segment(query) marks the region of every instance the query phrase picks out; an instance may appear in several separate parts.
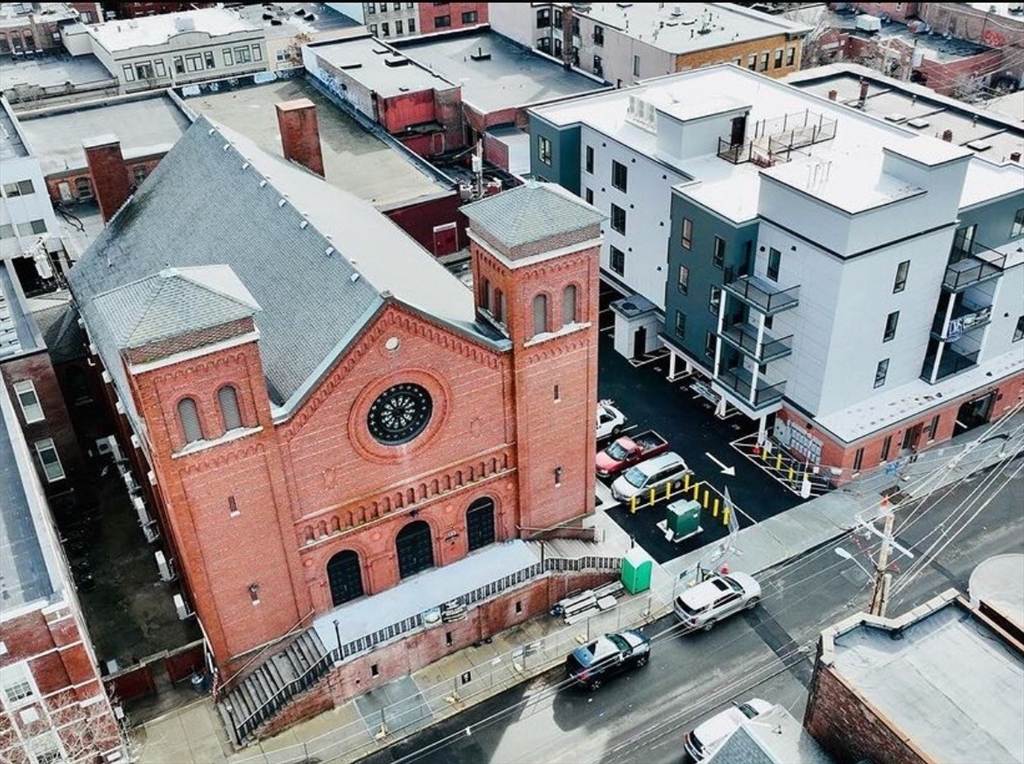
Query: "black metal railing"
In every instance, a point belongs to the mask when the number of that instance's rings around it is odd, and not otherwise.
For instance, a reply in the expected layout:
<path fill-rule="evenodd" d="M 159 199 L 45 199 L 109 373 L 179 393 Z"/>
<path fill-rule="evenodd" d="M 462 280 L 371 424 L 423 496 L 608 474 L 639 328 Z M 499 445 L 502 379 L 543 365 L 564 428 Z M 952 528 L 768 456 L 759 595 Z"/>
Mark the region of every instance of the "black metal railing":
<path fill-rule="evenodd" d="M 925 381 L 931 383 L 937 382 L 976 366 L 980 353 L 980 349 L 964 354 L 947 345 L 943 350 L 938 369 L 933 380 L 932 378 L 937 350 L 928 353 L 925 358 L 920 378 Z"/>
<path fill-rule="evenodd" d="M 949 342 L 955 341 L 960 336 L 965 333 L 988 325 L 991 321 L 992 306 L 979 307 L 964 305 L 958 305 L 947 323 L 944 311 L 935 316 L 931 333 L 936 339 Z"/>
<path fill-rule="evenodd" d="M 781 290 L 774 289 L 771 284 L 751 276 L 741 276 L 724 284 L 725 289 L 734 295 L 764 312 L 771 315 L 795 307 L 799 304 L 799 285 Z"/>
<path fill-rule="evenodd" d="M 973 284 L 999 275 L 1005 268 L 1007 256 L 975 241 L 968 249 L 962 248 L 955 243 L 951 251 L 943 282 L 944 287 L 952 291 L 957 291 Z"/>
<path fill-rule="evenodd" d="M 794 150 L 832 139 L 836 134 L 837 120 L 809 110 L 805 110 L 775 118 L 758 121 L 752 127 L 750 140 L 736 142 L 729 138 L 719 138 L 717 156 L 735 164 L 753 162 L 763 166 L 769 166 L 779 161 L 789 161 L 789 155 Z"/>
<path fill-rule="evenodd" d="M 769 385 L 759 383 L 757 389 L 753 391 L 752 376 L 746 371 L 726 371 L 718 374 L 714 379 L 741 397 L 746 404 L 754 408 L 759 408 L 771 405 L 781 400 L 785 393 L 785 381 Z"/>
<path fill-rule="evenodd" d="M 792 351 L 792 334 L 782 338 L 775 338 L 767 333 L 763 334 L 760 348 L 758 344 L 756 331 L 749 324 L 737 323 L 725 327 L 719 336 L 763 363 L 778 359 L 789 355 Z"/>

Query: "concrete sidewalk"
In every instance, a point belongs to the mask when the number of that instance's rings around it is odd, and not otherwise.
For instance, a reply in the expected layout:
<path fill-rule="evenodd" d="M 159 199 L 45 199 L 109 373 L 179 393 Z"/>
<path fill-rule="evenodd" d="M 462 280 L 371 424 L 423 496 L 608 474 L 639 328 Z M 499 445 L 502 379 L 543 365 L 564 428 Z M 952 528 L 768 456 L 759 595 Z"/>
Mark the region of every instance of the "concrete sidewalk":
<path fill-rule="evenodd" d="M 226 762 L 233 764 L 288 764 L 306 761 L 353 761 L 513 686 L 523 683 L 560 664 L 568 652 L 594 635 L 645 624 L 670 612 L 677 576 L 709 558 L 717 543 L 655 567 L 651 591 L 621 598 L 618 607 L 567 628 L 559 619 L 542 616 L 495 636 L 490 642 L 460 651 L 404 677 L 241 752 L 234 752 L 210 697 L 134 729 L 137 758 L 139 762 L 195 764 Z M 736 553 L 727 561 L 732 568 L 758 574 L 856 528 L 857 517 L 877 517 L 882 496 L 898 491 L 905 497 L 921 497 L 1024 450 L 1024 415 L 1023 411 L 994 428 L 973 430 L 894 469 L 876 470 L 841 488 L 738 532 Z M 628 535 L 601 510 L 593 522 L 612 541 L 628 541 Z"/>

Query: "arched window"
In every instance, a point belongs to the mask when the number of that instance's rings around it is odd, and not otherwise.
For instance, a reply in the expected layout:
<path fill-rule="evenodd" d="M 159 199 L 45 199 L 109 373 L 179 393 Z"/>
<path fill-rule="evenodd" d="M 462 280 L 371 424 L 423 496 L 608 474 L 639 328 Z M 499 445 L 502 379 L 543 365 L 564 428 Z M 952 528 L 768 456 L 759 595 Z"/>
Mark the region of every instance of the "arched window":
<path fill-rule="evenodd" d="M 186 444 L 202 440 L 203 436 L 202 429 L 197 406 L 193 398 L 183 398 L 177 405 L 179 419 Z"/>
<path fill-rule="evenodd" d="M 567 285 L 563 291 L 562 308 L 562 321 L 563 325 L 569 325 L 577 322 L 577 287 L 574 285 Z"/>
<path fill-rule="evenodd" d="M 490 296 L 491 288 L 490 281 L 484 277 L 481 281 L 479 300 L 480 307 L 486 310 L 490 310 L 491 304 Z"/>
<path fill-rule="evenodd" d="M 495 539 L 495 503 L 490 497 L 481 497 L 472 502 L 467 509 L 466 518 L 468 545 L 469 552 L 494 543 Z"/>
<path fill-rule="evenodd" d="M 501 289 L 495 288 L 494 293 L 494 304 L 492 310 L 492 314 L 496 320 L 503 323 L 505 322 L 505 314 L 504 295 Z"/>
<path fill-rule="evenodd" d="M 547 295 L 539 294 L 533 299 L 533 334 L 536 335 L 549 331 L 547 315 Z"/>
<path fill-rule="evenodd" d="M 327 575 L 331 593 L 333 606 L 337 606 L 364 595 L 360 561 L 357 552 L 346 550 L 333 555 L 327 564 Z"/>
<path fill-rule="evenodd" d="M 229 385 L 225 385 L 218 390 L 218 399 L 223 423 L 225 431 L 230 431 L 242 427 L 241 417 L 235 388 Z"/>
<path fill-rule="evenodd" d="M 430 526 L 424 521 L 412 521 L 398 533 L 396 540 L 400 577 L 405 578 L 430 568 L 434 565 L 432 536 Z"/>

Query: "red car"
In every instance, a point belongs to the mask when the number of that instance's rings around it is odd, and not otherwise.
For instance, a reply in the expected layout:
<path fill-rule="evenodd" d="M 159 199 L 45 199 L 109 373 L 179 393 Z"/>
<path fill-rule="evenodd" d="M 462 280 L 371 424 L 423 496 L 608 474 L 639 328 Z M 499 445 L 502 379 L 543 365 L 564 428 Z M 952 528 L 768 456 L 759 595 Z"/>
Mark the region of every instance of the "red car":
<path fill-rule="evenodd" d="M 669 447 L 669 443 L 652 429 L 638 435 L 620 437 L 597 454 L 595 463 L 597 475 L 601 477 L 610 477 L 639 462 L 667 451 Z"/>

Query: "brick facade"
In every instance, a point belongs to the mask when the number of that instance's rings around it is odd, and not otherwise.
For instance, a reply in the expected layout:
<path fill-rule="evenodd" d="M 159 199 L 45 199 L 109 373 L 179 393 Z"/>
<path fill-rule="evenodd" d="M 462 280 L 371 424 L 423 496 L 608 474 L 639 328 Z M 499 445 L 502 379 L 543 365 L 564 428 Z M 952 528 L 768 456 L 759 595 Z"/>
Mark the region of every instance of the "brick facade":
<path fill-rule="evenodd" d="M 284 158 L 299 164 L 321 177 L 325 176 L 316 107 L 308 98 L 303 98 L 275 105 Z"/>
<path fill-rule="evenodd" d="M 418 3 L 419 27 L 421 35 L 446 32 L 475 27 L 488 23 L 488 3 Z M 475 18 L 471 19 L 467 14 L 475 14 Z M 442 22 L 443 18 L 448 20 L 447 25 Z"/>
<path fill-rule="evenodd" d="M 679 72 L 711 65 L 725 63 L 734 63 L 739 59 L 739 66 L 763 73 L 771 77 L 783 77 L 800 69 L 802 53 L 803 38 L 787 39 L 787 35 L 782 34 L 774 36 L 731 44 L 677 55 L 674 71 Z M 750 66 L 750 56 L 755 56 L 754 66 Z M 768 55 L 766 67 L 762 57 Z M 792 49 L 792 63 L 789 58 Z M 777 57 L 781 50 L 781 60 Z"/>
<path fill-rule="evenodd" d="M 111 135 L 88 140 L 84 142 L 86 158 L 95 196 L 104 221 L 108 221 L 131 195 L 132 185 L 126 170 L 120 143 L 116 137 Z"/>

